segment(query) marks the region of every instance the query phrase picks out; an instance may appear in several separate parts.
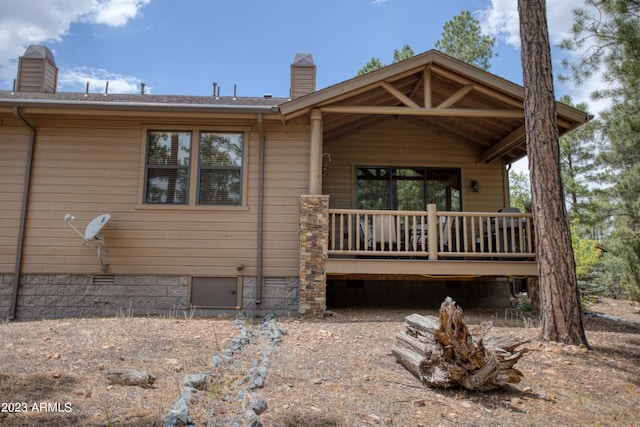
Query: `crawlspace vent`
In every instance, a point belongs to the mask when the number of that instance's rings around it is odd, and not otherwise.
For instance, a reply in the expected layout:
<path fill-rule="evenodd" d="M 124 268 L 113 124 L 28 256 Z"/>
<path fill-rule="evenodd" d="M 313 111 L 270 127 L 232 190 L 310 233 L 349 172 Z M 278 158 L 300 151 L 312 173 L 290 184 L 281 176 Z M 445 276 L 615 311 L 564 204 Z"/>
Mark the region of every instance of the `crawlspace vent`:
<path fill-rule="evenodd" d="M 100 284 L 105 285 L 110 284 L 114 284 L 114 276 L 112 275 L 102 275 L 98 276 L 93 276 L 92 279 L 92 284 Z"/>

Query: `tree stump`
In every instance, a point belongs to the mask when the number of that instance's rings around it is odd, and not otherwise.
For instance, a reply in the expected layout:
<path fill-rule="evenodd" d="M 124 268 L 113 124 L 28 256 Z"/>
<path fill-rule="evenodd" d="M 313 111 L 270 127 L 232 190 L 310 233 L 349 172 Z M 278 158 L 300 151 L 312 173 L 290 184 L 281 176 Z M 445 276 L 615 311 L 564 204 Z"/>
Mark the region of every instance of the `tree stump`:
<path fill-rule="evenodd" d="M 486 334 L 492 326 L 492 322 L 485 322 L 472 329 L 473 335 L 465 323 L 463 311 L 451 298 L 447 297 L 440 307 L 439 318 L 432 316 L 410 315 L 405 318 L 405 331 L 396 335 L 397 342 L 392 351 L 398 362 L 423 382 L 426 386 L 441 388 L 460 386 L 470 390 L 485 391 L 501 388 L 510 383 L 519 383 L 523 374 L 512 366 L 530 349 L 514 350 L 529 341 L 512 337 L 497 337 L 485 338 Z"/>

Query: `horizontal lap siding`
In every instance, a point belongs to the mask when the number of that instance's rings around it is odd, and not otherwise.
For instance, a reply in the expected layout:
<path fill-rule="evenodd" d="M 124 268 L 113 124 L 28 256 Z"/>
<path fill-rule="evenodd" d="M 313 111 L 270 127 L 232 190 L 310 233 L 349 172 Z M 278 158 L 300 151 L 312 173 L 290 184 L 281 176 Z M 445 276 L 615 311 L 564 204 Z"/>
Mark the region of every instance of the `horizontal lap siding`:
<path fill-rule="evenodd" d="M 494 211 L 504 206 L 503 175 L 504 166 L 500 163 L 485 165 L 477 162 L 479 152 L 468 144 L 434 134 L 401 120 L 389 120 L 355 135 L 326 144 L 323 149 L 331 155 L 327 173 L 323 178 L 323 193 L 330 195 L 330 208 L 350 209 L 355 207 L 354 193 L 355 177 L 355 166 L 416 166 L 461 168 L 463 207 L 464 211 Z M 480 183 L 480 193 L 472 193 L 470 181 L 474 179 Z"/>
<path fill-rule="evenodd" d="M 145 205 L 141 203 L 140 185 L 144 170 L 141 160 L 146 127 L 133 122 L 118 123 L 114 126 L 88 121 L 68 127 L 46 123 L 39 126 L 29 207 L 23 273 L 64 273 L 89 274 L 99 272 L 96 250 L 83 246 L 81 238 L 62 221 L 66 212 L 76 216 L 74 223 L 82 232 L 91 219 L 102 213 L 111 213 L 111 219 L 104 229 L 107 252 L 103 256 L 110 263 L 108 272 L 112 274 L 157 274 L 235 276 L 237 264 L 245 264 L 244 275 L 255 275 L 257 248 L 257 200 L 259 137 L 256 123 L 244 122 L 245 127 L 253 127 L 246 140 L 248 152 L 246 205 L 239 208 L 215 208 L 199 206 L 179 207 Z M 264 250 L 263 274 L 277 276 L 298 276 L 298 248 L 299 196 L 307 191 L 308 182 L 306 138 L 309 133 L 303 128 L 298 132 L 283 132 L 282 124 L 267 126 L 265 159 Z M 191 124 L 159 126 L 168 129 L 191 129 Z M 224 129 L 224 125 L 211 125 L 211 129 Z"/>
<path fill-rule="evenodd" d="M 294 277 L 299 275 L 299 233 L 300 195 L 308 193 L 309 173 L 309 150 L 308 146 L 309 130 L 304 127 L 288 127 L 286 132 L 282 130 L 282 126 L 275 125 L 266 128 L 267 136 L 265 152 L 264 213 L 264 266 L 263 275 L 268 276 Z"/>
<path fill-rule="evenodd" d="M 12 126 L 8 119 L 4 124 L 0 124 L 0 180 L 2 191 L 0 191 L 0 239 L 0 273 L 13 273 L 15 267 L 18 238 L 24 181 L 24 175 L 27 156 L 29 134 L 26 127 Z"/>

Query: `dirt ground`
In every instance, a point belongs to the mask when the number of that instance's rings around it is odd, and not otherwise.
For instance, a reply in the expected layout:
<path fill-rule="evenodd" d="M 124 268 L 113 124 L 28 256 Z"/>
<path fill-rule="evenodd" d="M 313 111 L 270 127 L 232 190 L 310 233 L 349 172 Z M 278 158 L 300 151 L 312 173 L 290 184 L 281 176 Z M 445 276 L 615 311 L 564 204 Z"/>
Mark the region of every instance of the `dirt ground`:
<path fill-rule="evenodd" d="M 620 320 L 587 316 L 584 321 L 591 350 L 535 341 L 540 332 L 534 320 L 505 318 L 504 310 L 464 310 L 468 325 L 491 319 L 495 325 L 489 335 L 511 334 L 534 339 L 528 346 L 539 350 L 527 354 L 514 366 L 524 373 L 523 381 L 498 392 L 480 393 L 457 389 L 442 390 L 426 388 L 397 362 L 391 352 L 396 333 L 403 331 L 403 318 L 415 310 L 339 310 L 324 320 L 276 318 L 277 327 L 285 332 L 280 343 L 273 343 L 261 332 L 260 319 L 244 319 L 242 327 L 252 332 L 252 338 L 221 367 L 211 367 L 211 357 L 220 354 L 240 332 L 230 317 L 210 318 L 185 317 L 149 318 L 64 319 L 0 324 L 0 426 L 161 426 L 180 392 L 184 375 L 209 373 L 208 382 L 188 408 L 195 425 L 229 426 L 239 419 L 238 426 L 250 425 L 245 416 L 245 400 L 237 398 L 245 378 L 258 361 L 268 368 L 263 387 L 254 391 L 269 404 L 258 420 L 264 426 L 597 426 L 640 426 L 640 305 L 628 301 L 606 299 L 589 310 L 616 316 Z M 148 372 L 157 378 L 152 388 L 110 384 L 105 375 L 109 369 L 132 368 Z M 436 315 L 433 310 L 418 313 Z"/>

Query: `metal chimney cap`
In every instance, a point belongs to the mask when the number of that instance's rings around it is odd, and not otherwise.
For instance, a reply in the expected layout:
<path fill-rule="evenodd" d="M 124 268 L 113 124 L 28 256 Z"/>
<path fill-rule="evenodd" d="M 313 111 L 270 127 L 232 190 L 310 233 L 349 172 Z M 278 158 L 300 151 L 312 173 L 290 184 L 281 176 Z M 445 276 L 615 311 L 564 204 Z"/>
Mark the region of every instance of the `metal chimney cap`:
<path fill-rule="evenodd" d="M 52 52 L 47 46 L 41 45 L 29 45 L 22 58 L 32 58 L 45 59 L 49 60 L 52 64 L 56 65 L 55 64 L 54 56 Z"/>
<path fill-rule="evenodd" d="M 295 66 L 307 67 L 311 67 L 315 66 L 311 53 L 297 53 L 295 57 L 292 65 Z"/>

